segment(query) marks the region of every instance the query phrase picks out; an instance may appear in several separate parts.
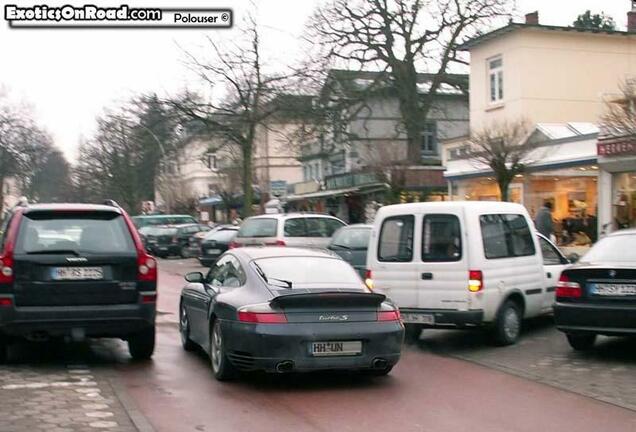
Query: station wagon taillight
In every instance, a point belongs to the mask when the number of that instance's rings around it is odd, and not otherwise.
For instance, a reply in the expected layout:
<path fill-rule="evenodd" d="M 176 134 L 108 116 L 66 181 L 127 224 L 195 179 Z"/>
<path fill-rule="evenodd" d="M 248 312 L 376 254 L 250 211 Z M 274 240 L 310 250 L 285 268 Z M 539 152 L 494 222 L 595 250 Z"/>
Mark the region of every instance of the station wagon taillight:
<path fill-rule="evenodd" d="M 241 246 L 238 242 L 234 241 L 232 241 L 228 244 L 228 248 L 231 249 L 237 248 Z"/>
<path fill-rule="evenodd" d="M 484 290 L 483 276 L 483 272 L 480 270 L 469 270 L 469 279 L 468 288 L 470 292 L 478 292 Z"/>
<path fill-rule="evenodd" d="M 561 274 L 559 281 L 557 282 L 556 293 L 556 298 L 579 298 L 582 296 L 582 292 L 580 284 L 576 282 L 570 280 L 566 274 Z"/>
<path fill-rule="evenodd" d="M 286 246 L 286 244 L 284 240 L 276 240 L 275 242 L 265 243 L 266 246 Z"/>
<path fill-rule="evenodd" d="M 4 252 L 0 257 L 0 283 L 13 283 L 15 279 L 14 270 L 14 263 L 13 252 L 17 236 L 18 228 L 22 217 L 22 213 L 18 212 L 14 216 L 7 230 L 6 240 L 5 241 Z"/>

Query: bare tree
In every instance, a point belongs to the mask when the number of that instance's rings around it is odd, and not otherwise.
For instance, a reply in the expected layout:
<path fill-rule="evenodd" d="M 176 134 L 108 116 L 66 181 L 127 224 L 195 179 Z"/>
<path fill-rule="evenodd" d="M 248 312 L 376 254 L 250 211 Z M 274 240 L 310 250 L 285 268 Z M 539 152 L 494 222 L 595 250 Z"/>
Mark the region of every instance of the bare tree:
<path fill-rule="evenodd" d="M 538 147 L 538 143 L 530 139 L 528 122 L 524 120 L 495 123 L 471 134 L 470 142 L 469 159 L 478 168 L 490 168 L 499 188 L 502 201 L 509 201 L 509 185 L 516 176 L 525 172 L 527 164 L 532 161 L 533 153 Z"/>
<path fill-rule="evenodd" d="M 436 99 L 438 92 L 444 84 L 452 80 L 448 73 L 451 65 L 464 62 L 457 53 L 458 44 L 468 37 L 476 35 L 483 26 L 495 19 L 509 16 L 510 1 L 502 0 L 373 0 L 364 1 L 334 0 L 316 11 L 311 26 L 313 35 L 326 50 L 326 56 L 353 69 L 375 69 L 383 72 L 377 79 L 388 82 L 398 98 L 403 127 L 407 135 L 408 161 L 420 161 L 420 134 L 425 120 Z M 418 68 L 431 73 L 431 78 L 425 93 L 418 91 Z"/>
<path fill-rule="evenodd" d="M 211 95 L 218 94 L 219 89 L 225 92 L 225 96 L 219 99 L 214 97 L 204 98 L 188 91 L 180 97 L 168 101 L 187 121 L 202 125 L 199 135 L 213 140 L 220 138 L 221 146 L 233 147 L 238 150 L 243 196 L 243 216 L 250 216 L 253 202 L 253 160 L 255 149 L 255 139 L 258 126 L 263 125 L 280 110 L 281 106 L 276 103 L 277 96 L 285 92 L 292 77 L 299 73 L 291 70 L 268 71 L 262 55 L 260 35 L 255 21 L 250 16 L 241 35 L 231 42 L 221 44 L 209 36 L 206 41 L 213 58 L 207 59 L 186 51 L 189 65 L 196 72 L 208 89 Z"/>
<path fill-rule="evenodd" d="M 620 84 L 620 94 L 609 99 L 606 103 L 606 111 L 602 118 L 601 127 L 602 125 L 602 135 L 613 138 L 627 138 L 636 139 L 636 80 L 629 80 Z"/>
<path fill-rule="evenodd" d="M 38 126 L 32 116 L 31 110 L 25 106 L 11 102 L 6 95 L 0 95 L 0 211 L 4 205 L 4 184 L 6 179 L 11 177 L 15 178 L 25 194 L 33 192 L 32 186 L 36 173 L 53 149 L 51 138 L 43 129 Z"/>

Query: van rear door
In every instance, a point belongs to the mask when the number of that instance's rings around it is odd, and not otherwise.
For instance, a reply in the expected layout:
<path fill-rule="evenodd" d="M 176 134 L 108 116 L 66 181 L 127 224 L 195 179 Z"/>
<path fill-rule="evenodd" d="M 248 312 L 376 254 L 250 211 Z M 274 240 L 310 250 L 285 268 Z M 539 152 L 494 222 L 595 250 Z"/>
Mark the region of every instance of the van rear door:
<path fill-rule="evenodd" d="M 377 241 L 371 241 L 367 257 L 368 267 L 372 272 L 371 277 L 374 281 L 374 291 L 384 294 L 397 304 L 401 308 L 410 308 L 417 307 L 418 302 L 417 285 L 413 263 L 414 257 L 414 238 L 416 217 L 410 214 L 387 216 L 375 225 L 373 235 L 377 237 Z"/>
<path fill-rule="evenodd" d="M 421 244 L 417 245 L 416 261 L 418 293 L 418 307 L 422 309 L 463 310 L 469 310 L 469 293 L 468 289 L 469 275 L 469 262 L 467 242 L 462 234 L 465 230 L 463 209 L 454 207 L 439 213 L 425 213 L 419 222 L 421 231 Z"/>

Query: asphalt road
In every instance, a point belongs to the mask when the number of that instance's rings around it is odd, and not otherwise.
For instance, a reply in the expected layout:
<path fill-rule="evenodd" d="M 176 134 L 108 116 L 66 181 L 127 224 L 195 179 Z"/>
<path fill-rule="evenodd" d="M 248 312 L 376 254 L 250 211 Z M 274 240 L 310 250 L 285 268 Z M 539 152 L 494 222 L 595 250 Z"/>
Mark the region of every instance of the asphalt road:
<path fill-rule="evenodd" d="M 82 344 L 49 347 L 24 344 L 13 349 L 10 365 L 0 368 L 0 431 L 84 431 L 93 430 L 158 432 L 207 431 L 344 431 L 533 431 L 636 431 L 636 398 L 633 394 L 636 360 L 632 341 L 604 340 L 589 357 L 572 353 L 548 320 L 531 322 L 520 344 L 505 349 L 487 346 L 479 332 L 424 332 L 418 344 L 406 347 L 402 360 L 388 377 L 372 378 L 349 374 L 272 375 L 254 374 L 226 384 L 212 378 L 207 357 L 202 353 L 187 353 L 181 349 L 177 329 L 178 296 L 184 272 L 201 270 L 194 260 L 160 260 L 159 320 L 156 352 L 151 362 L 132 362 L 122 341 L 103 340 Z"/>

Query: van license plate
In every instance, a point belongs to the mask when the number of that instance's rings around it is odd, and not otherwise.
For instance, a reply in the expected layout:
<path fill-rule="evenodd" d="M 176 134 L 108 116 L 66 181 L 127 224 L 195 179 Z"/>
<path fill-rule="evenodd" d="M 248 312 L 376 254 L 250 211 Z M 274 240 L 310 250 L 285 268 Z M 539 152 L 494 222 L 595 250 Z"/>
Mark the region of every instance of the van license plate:
<path fill-rule="evenodd" d="M 415 324 L 420 324 L 435 325 L 435 319 L 433 314 L 411 313 L 401 313 L 402 319 L 404 323 Z"/>
<path fill-rule="evenodd" d="M 99 280 L 103 279 L 103 267 L 53 267 L 51 271 L 51 276 L 53 280 Z"/>
<path fill-rule="evenodd" d="M 315 342 L 311 343 L 310 350 L 311 355 L 316 356 L 350 356 L 359 355 L 362 350 L 362 341 L 334 341 L 332 342 Z"/>

